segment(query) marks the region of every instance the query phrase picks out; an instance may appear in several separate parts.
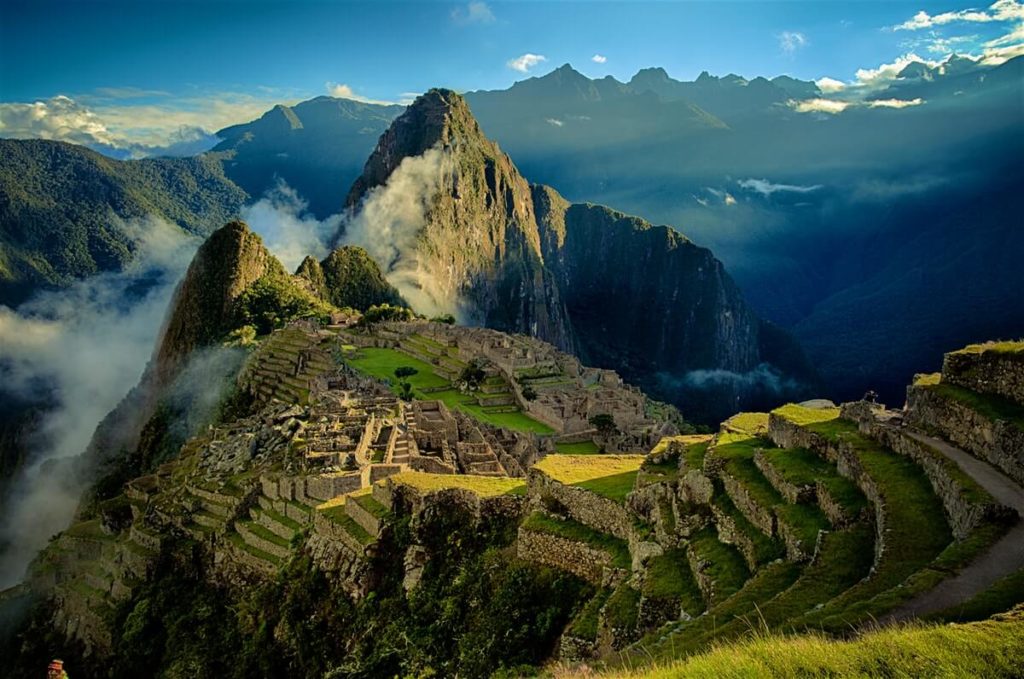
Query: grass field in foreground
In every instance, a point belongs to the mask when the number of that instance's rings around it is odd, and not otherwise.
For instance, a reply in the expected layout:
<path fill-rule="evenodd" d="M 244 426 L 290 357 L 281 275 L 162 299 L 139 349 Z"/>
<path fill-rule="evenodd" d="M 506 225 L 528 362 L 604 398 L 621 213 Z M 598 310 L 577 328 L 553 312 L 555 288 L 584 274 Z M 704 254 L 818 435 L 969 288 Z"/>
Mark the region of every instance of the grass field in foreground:
<path fill-rule="evenodd" d="M 435 392 L 425 392 L 424 390 L 451 387 L 450 381 L 434 372 L 434 366 L 396 350 L 384 348 L 364 348 L 345 357 L 346 362 L 354 368 L 364 373 L 391 382 L 394 392 L 399 394 L 398 381 L 394 374 L 396 367 L 414 367 L 418 372 L 406 380 L 412 385 L 414 398 L 421 400 L 440 400 L 450 408 L 457 409 L 485 423 L 513 430 L 549 434 L 555 432 L 552 428 L 530 417 L 521 411 L 505 413 L 491 412 L 476 403 L 474 398 L 461 393 L 453 388 Z"/>
<path fill-rule="evenodd" d="M 707 652 L 670 664 L 599 675 L 611 679 L 683 679 L 702 677 L 961 677 L 990 677 L 995 679 L 1019 677 L 1024 661 L 1024 615 L 1019 612 L 1004 619 L 958 625 L 897 627 L 870 632 L 853 640 L 839 641 L 814 633 L 791 636 L 758 634 L 745 641 L 720 645 Z M 560 679 L 592 675 L 566 670 L 553 674 Z"/>

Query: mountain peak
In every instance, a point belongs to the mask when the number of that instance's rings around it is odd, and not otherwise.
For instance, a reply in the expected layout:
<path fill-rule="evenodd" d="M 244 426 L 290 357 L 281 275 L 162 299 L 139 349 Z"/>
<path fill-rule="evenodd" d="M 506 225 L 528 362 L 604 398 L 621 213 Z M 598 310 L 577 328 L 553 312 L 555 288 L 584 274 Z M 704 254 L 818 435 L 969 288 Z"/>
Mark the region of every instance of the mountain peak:
<path fill-rule="evenodd" d="M 452 138 L 483 137 L 482 133 L 464 98 L 456 92 L 446 89 L 434 88 L 419 96 L 391 125 L 380 138 L 375 149 L 367 161 L 362 174 L 353 185 L 346 200 L 346 208 L 354 207 L 361 197 L 370 189 L 385 183 L 404 158 L 420 156 L 439 143 L 448 143 Z"/>

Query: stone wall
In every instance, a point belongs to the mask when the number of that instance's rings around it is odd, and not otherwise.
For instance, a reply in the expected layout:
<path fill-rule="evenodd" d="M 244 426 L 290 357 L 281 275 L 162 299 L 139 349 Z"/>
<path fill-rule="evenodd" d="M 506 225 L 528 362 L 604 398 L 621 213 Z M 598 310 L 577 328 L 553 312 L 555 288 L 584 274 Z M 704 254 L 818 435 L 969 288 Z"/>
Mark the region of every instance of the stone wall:
<path fill-rule="evenodd" d="M 753 498 L 744 484 L 733 476 L 723 475 L 721 479 L 726 492 L 737 508 L 750 522 L 769 537 L 773 537 L 776 533 L 776 518 L 772 508 L 762 506 Z"/>
<path fill-rule="evenodd" d="M 1024 431 L 1013 424 L 1002 420 L 991 420 L 962 403 L 945 397 L 935 390 L 923 385 L 916 385 L 908 388 L 907 407 L 907 419 L 910 423 L 927 431 L 935 431 L 955 445 L 994 465 L 1019 483 L 1024 483 Z"/>
<path fill-rule="evenodd" d="M 550 534 L 527 530 L 521 527 L 518 534 L 517 547 L 517 556 L 521 559 L 550 566 L 572 573 L 597 586 L 609 586 L 625 577 L 625 572 L 613 566 L 613 556 L 606 551 L 590 547 L 586 544 Z"/>
<path fill-rule="evenodd" d="M 751 571 L 756 570 L 758 564 L 756 556 L 756 547 L 750 537 L 744 532 L 738 529 L 733 518 L 724 512 L 716 505 L 711 505 L 712 517 L 718 532 L 718 537 L 721 542 L 735 546 L 741 554 Z"/>
<path fill-rule="evenodd" d="M 536 469 L 530 469 L 527 476 L 531 496 L 537 498 L 548 496 L 557 501 L 573 519 L 601 532 L 607 533 L 624 540 L 629 540 L 632 530 L 633 518 L 624 505 L 581 488 L 562 484 L 552 479 Z"/>
<path fill-rule="evenodd" d="M 973 352 L 961 351 L 945 354 L 942 370 L 942 381 L 969 389 L 977 392 L 998 395 L 1024 405 L 1024 353 L 1012 353 L 992 351 Z"/>
<path fill-rule="evenodd" d="M 878 564 L 887 547 L 887 523 L 888 515 L 886 502 L 877 485 L 861 464 L 859 458 L 851 445 L 843 441 L 833 442 L 822 435 L 799 426 L 784 418 L 772 413 L 769 417 L 769 436 L 776 445 L 783 448 L 805 448 L 820 455 L 834 464 L 841 475 L 852 480 L 871 502 L 874 509 L 875 527 L 875 546 L 874 565 Z M 823 502 L 823 509 L 829 514 Z"/>
<path fill-rule="evenodd" d="M 965 538 L 981 524 L 993 520 L 1011 520 L 1016 514 L 1013 510 L 1000 504 L 983 489 L 975 485 L 975 493 L 981 497 L 972 499 L 962 483 L 956 463 L 924 443 L 908 435 L 906 431 L 896 426 L 888 425 L 871 418 L 858 420 L 859 430 L 886 447 L 911 459 L 923 469 L 935 493 L 942 501 L 946 516 L 955 538 L 961 540 Z"/>
<path fill-rule="evenodd" d="M 768 480 L 771 484 L 785 499 L 789 504 L 811 504 L 817 502 L 817 492 L 816 485 L 810 484 L 799 485 L 791 483 L 780 474 L 769 461 L 763 450 L 759 449 L 755 451 L 754 460 L 755 465 Z"/>

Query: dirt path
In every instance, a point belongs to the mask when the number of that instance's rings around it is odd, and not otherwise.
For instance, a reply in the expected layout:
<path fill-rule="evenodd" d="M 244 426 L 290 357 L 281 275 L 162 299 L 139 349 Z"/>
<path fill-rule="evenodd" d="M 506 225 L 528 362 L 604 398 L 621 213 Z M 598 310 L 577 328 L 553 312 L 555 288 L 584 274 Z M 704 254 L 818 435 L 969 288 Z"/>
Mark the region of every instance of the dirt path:
<path fill-rule="evenodd" d="M 940 583 L 937 587 L 910 600 L 882 619 L 881 623 L 889 623 L 925 615 L 958 605 L 985 590 L 1002 577 L 1024 568 L 1024 521 L 1020 521 L 989 549 L 957 575 Z M 1016 510 L 1020 516 L 1024 518 L 1024 489 L 992 466 L 953 446 L 943 440 L 912 431 L 906 431 L 907 435 L 938 450 L 954 462 L 998 501 Z"/>

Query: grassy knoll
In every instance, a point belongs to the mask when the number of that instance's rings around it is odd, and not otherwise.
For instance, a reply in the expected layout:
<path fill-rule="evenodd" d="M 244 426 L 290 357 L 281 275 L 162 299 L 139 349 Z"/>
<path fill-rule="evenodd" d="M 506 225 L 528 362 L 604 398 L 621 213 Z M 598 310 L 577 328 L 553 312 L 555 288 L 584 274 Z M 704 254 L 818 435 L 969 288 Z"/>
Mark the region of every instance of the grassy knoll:
<path fill-rule="evenodd" d="M 798 425 L 804 426 L 834 420 L 839 417 L 840 410 L 838 407 L 830 408 L 809 408 L 794 404 L 788 404 L 772 410 L 772 414 L 780 416 Z"/>
<path fill-rule="evenodd" d="M 705 608 L 701 593 L 692 574 L 684 549 L 672 549 L 651 559 L 648 564 L 647 573 L 641 591 L 644 596 L 657 599 L 667 598 L 679 601 L 683 610 L 692 616 L 699 615 Z"/>

